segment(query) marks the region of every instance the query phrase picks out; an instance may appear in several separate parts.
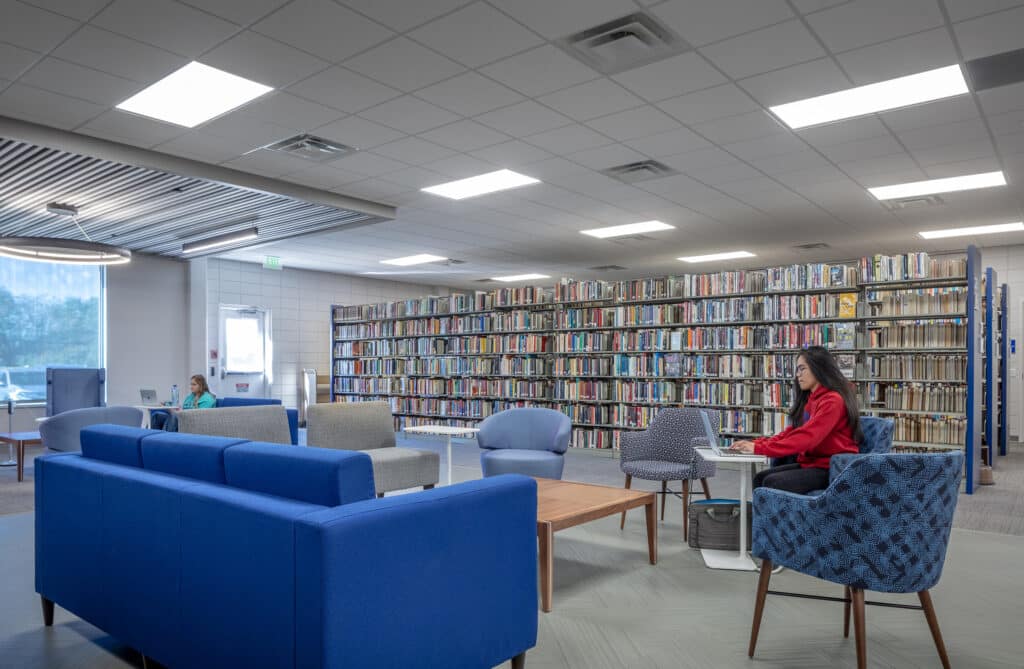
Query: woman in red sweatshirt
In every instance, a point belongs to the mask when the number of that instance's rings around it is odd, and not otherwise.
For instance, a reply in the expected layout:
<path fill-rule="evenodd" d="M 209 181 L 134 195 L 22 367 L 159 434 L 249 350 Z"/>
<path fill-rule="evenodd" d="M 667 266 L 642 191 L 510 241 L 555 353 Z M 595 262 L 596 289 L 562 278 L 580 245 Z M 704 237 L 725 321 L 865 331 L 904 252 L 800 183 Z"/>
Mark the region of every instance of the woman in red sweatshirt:
<path fill-rule="evenodd" d="M 773 458 L 795 458 L 795 463 L 776 466 L 762 471 L 754 477 L 753 488 L 763 486 L 801 494 L 828 487 L 829 481 L 829 465 L 831 456 L 840 453 L 856 453 L 862 436 L 859 425 L 859 411 L 853 387 L 840 371 L 833 357 L 825 348 L 815 346 L 805 350 L 798 356 L 794 386 L 794 402 L 789 412 L 790 426 L 775 436 L 734 442 L 730 450 L 763 455 Z"/>

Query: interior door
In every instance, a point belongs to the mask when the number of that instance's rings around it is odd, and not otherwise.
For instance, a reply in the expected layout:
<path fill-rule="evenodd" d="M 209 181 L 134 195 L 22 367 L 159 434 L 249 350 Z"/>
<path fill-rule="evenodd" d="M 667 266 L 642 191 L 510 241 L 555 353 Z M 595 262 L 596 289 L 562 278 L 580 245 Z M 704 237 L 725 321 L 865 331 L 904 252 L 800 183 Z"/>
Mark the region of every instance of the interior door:
<path fill-rule="evenodd" d="M 270 397 L 272 382 L 272 369 L 273 351 L 270 327 L 271 321 L 270 310 L 262 307 L 230 305 L 220 305 L 219 310 L 220 367 L 216 393 L 221 397 Z"/>

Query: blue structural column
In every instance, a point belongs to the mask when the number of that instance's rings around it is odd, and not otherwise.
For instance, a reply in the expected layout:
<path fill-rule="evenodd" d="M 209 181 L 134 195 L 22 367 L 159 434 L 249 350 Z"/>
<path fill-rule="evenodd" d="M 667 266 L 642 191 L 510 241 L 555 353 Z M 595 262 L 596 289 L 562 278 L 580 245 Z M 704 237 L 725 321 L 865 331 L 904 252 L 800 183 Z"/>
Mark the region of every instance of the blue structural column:
<path fill-rule="evenodd" d="M 982 403 L 981 316 L 981 257 L 977 247 L 971 245 L 966 250 L 967 268 L 967 340 L 967 420 L 965 444 L 965 492 L 972 495 L 975 487 L 979 482 L 980 470 L 981 414 Z"/>
<path fill-rule="evenodd" d="M 988 267 L 985 271 L 984 304 L 985 321 L 984 327 L 984 432 L 986 449 L 984 463 L 992 466 L 998 438 L 998 395 L 997 391 L 998 377 L 998 350 L 997 346 L 998 328 L 998 319 L 996 293 L 997 289 L 997 276 L 994 268 Z"/>
<path fill-rule="evenodd" d="M 1008 326 L 1010 322 L 1009 317 L 1009 291 L 1007 283 L 1003 283 L 1000 287 L 999 306 L 999 330 L 1000 336 L 999 343 L 1000 357 L 999 361 L 998 404 L 999 425 L 998 430 L 998 455 L 1007 455 L 1008 419 L 1009 405 L 1007 399 L 1010 380 L 1008 374 L 1009 350 L 1009 342 L 1010 338 Z"/>

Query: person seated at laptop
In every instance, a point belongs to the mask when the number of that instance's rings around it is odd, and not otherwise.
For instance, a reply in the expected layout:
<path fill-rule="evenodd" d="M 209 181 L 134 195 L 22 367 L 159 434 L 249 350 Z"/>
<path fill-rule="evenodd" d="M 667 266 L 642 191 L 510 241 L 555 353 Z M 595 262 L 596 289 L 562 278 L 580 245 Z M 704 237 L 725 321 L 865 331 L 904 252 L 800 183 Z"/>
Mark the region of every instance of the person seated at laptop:
<path fill-rule="evenodd" d="M 758 473 L 753 480 L 753 488 L 763 486 L 801 494 L 828 487 L 830 456 L 841 453 L 856 453 L 862 436 L 859 424 L 859 409 L 853 387 L 840 370 L 833 356 L 824 347 L 814 346 L 803 351 L 798 357 L 794 385 L 794 402 L 789 412 L 790 426 L 776 436 L 735 441 L 729 450 L 778 458 L 795 456 L 795 462 L 772 467 Z"/>
<path fill-rule="evenodd" d="M 204 375 L 197 374 L 190 377 L 190 392 L 183 400 L 181 409 L 200 409 L 213 408 L 217 405 L 215 397 L 210 391 Z M 173 413 L 174 407 L 167 412 L 153 412 L 151 419 L 151 425 L 153 429 L 162 429 L 166 431 L 177 431 L 178 417 Z"/>

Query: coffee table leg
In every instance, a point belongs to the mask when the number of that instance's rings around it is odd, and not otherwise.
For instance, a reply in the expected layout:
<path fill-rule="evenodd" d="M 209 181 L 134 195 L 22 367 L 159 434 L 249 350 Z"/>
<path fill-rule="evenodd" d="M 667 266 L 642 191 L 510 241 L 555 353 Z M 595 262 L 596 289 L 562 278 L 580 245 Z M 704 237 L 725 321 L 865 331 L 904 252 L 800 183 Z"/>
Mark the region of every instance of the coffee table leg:
<path fill-rule="evenodd" d="M 17 478 L 18 482 L 22 482 L 24 479 L 24 469 L 25 447 L 25 441 L 18 441 L 17 446 Z"/>
<path fill-rule="evenodd" d="M 554 535 L 551 523 L 540 523 L 538 527 L 539 559 L 541 598 L 541 607 L 544 612 L 550 612 L 552 608 L 553 584 L 553 547 Z"/>
<path fill-rule="evenodd" d="M 646 514 L 647 534 L 650 564 L 656 565 L 658 556 L 657 533 L 657 524 L 655 503 L 652 501 L 646 505 Z"/>

